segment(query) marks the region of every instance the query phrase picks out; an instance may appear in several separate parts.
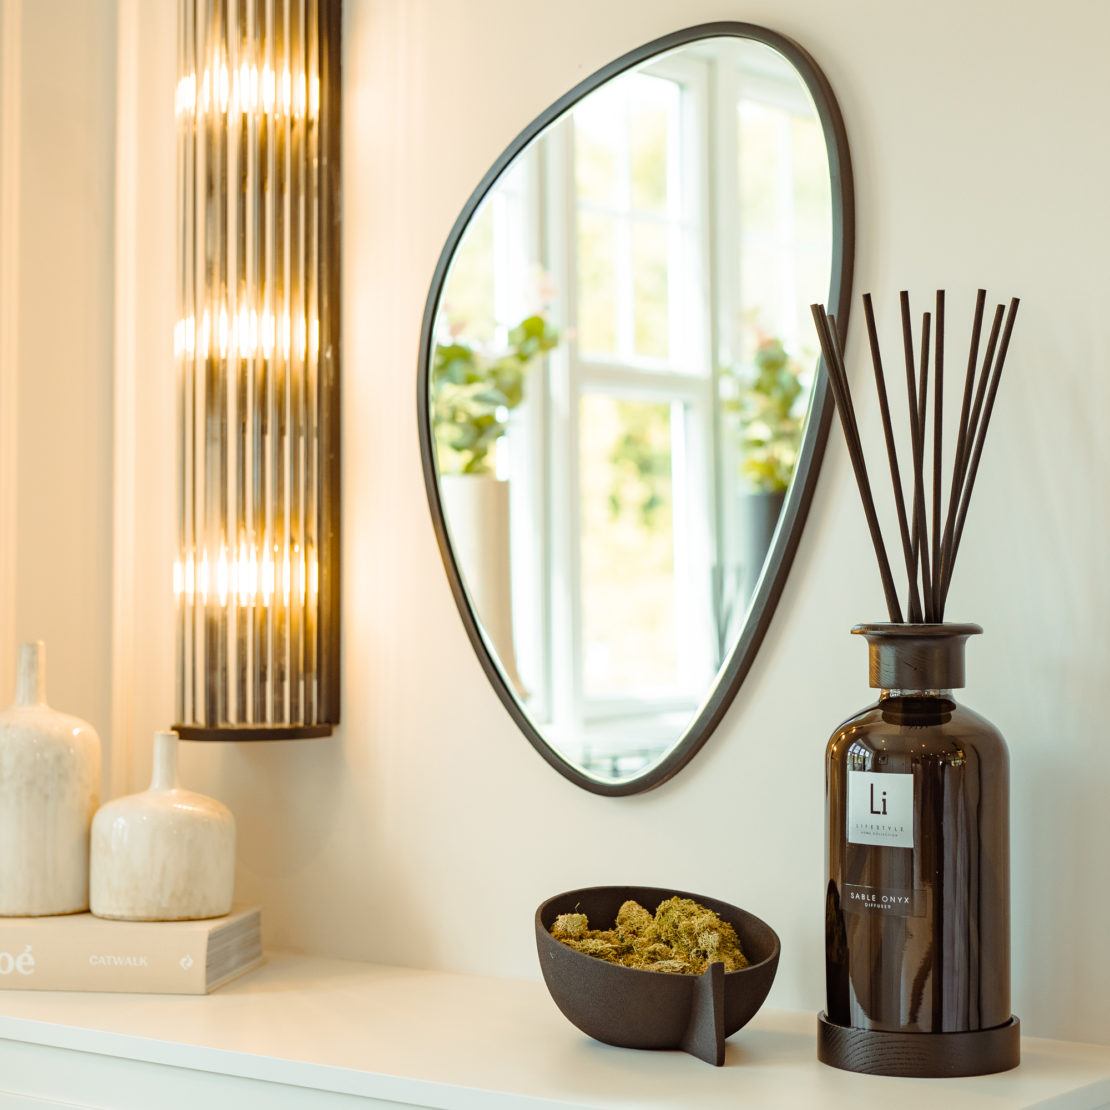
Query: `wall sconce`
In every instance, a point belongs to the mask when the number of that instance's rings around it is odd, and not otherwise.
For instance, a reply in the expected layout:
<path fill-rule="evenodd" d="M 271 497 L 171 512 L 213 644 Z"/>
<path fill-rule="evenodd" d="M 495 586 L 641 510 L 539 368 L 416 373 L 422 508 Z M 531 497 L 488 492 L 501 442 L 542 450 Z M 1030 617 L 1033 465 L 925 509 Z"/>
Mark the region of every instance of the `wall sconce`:
<path fill-rule="evenodd" d="M 184 738 L 222 740 L 304 738 L 329 735 L 339 719 L 339 570 L 340 0 L 179 0 L 179 75 L 175 105 L 179 135 L 179 313 L 174 345 L 180 370 L 179 555 L 175 567 L 178 667 L 176 731 Z"/>

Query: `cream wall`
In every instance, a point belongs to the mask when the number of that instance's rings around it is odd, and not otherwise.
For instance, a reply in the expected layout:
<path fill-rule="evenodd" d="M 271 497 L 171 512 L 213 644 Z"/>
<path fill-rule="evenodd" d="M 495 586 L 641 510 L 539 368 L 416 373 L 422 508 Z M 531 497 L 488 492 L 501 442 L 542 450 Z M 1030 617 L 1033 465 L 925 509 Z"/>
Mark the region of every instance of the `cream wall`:
<path fill-rule="evenodd" d="M 1010 741 L 1013 768 L 1014 1006 L 1030 1033 L 1109 1042 L 1110 759 L 1100 698 L 1110 664 L 1107 641 L 1110 448 L 1100 433 L 1107 396 L 1110 210 L 1106 204 L 1109 9 L 1095 0 L 1062 0 L 1050 10 L 998 0 L 911 5 L 880 2 L 669 0 L 348 0 L 345 85 L 344 574 L 344 722 L 330 741 L 187 748 L 183 763 L 189 784 L 222 797 L 240 820 L 239 896 L 264 902 L 271 945 L 375 960 L 509 976 L 536 977 L 530 914 L 545 895 L 571 886 L 618 881 L 679 885 L 740 903 L 772 922 L 784 942 L 773 1005 L 818 1010 L 823 994 L 822 788 L 824 739 L 839 720 L 869 699 L 862 646 L 846 634 L 853 622 L 880 616 L 881 593 L 844 450 L 834 437 L 786 593 L 754 668 L 723 724 L 691 766 L 656 792 L 624 799 L 595 798 L 559 778 L 518 735 L 474 660 L 445 581 L 424 500 L 415 422 L 415 365 L 423 301 L 442 242 L 470 190 L 510 139 L 554 98 L 617 54 L 678 27 L 712 19 L 750 20 L 796 37 L 822 65 L 840 100 L 852 149 L 859 200 L 856 288 L 883 297 L 948 288 L 952 336 L 964 336 L 975 287 L 1024 298 L 951 599 L 950 617 L 980 621 L 988 634 L 970 647 L 967 702 L 995 721 Z M 162 567 L 172 548 L 171 518 L 157 489 L 168 473 L 159 421 L 170 421 L 172 371 L 150 320 L 165 313 L 173 266 L 161 243 L 165 190 L 128 235 L 99 246 L 107 269 L 131 251 L 136 412 L 124 432 L 138 482 L 117 482 L 117 519 L 137 511 L 135 576 L 116 580 L 116 619 L 134 630 L 130 650 L 113 641 L 133 726 L 114 741 L 141 740 L 130 764 L 133 787 L 147 774 L 144 734 L 168 720 L 171 666 Z M 147 103 L 139 114 L 120 100 L 121 139 L 143 137 L 133 169 L 147 203 L 173 152 Z M 140 19 L 139 42 L 172 53 L 172 22 L 120 0 L 124 21 Z M 54 577 L 21 561 L 19 590 L 44 598 Z M 106 310 L 92 289 L 66 289 L 68 307 L 96 318 Z M 858 325 L 848 343 L 854 378 L 866 382 Z M 97 614 L 94 602 L 57 633 L 74 639 Z M 132 42 L 154 86 L 165 89 L 166 73 Z M 83 675 L 102 699 L 108 678 L 97 659 Z M 82 362 L 66 360 L 73 389 L 89 388 Z M 863 402 L 864 433 L 878 444 L 875 408 Z M 94 472 L 91 496 L 104 499 L 104 474 Z M 102 581 L 95 559 L 80 580 Z M 28 435 L 48 424 L 38 412 Z"/>
<path fill-rule="evenodd" d="M 47 696 L 54 705 L 88 718 L 104 737 L 109 729 L 112 475 L 112 357 L 114 300 L 112 266 L 116 60 L 114 2 L 91 0 L 76 13 L 73 3 L 4 1 L 0 14 L 3 55 L 0 79 L 0 296 L 0 632 L 0 700 L 6 705 L 13 693 L 14 642 L 39 638 L 47 642 Z"/>

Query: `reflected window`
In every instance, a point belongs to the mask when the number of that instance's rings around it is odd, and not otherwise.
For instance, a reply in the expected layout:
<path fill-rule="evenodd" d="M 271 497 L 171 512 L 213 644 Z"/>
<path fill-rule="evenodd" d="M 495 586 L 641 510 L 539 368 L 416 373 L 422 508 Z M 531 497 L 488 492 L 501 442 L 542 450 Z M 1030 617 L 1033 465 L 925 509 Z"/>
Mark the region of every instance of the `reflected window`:
<path fill-rule="evenodd" d="M 519 155 L 487 195 L 456 251 L 439 306 L 435 365 L 458 378 L 441 386 L 444 397 L 470 405 L 446 435 L 435 429 L 444 508 L 459 569 L 483 634 L 526 712 L 552 745 L 589 775 L 616 780 L 640 773 L 668 752 L 694 717 L 740 632 L 773 535 L 804 425 L 817 353 L 804 343 L 807 304 L 827 299 L 831 252 L 831 200 L 824 135 L 805 87 L 781 56 L 759 43 L 706 40 L 609 82 L 582 100 Z M 502 483 L 499 524 L 477 514 L 495 511 L 442 481 L 453 472 L 485 473 Z M 484 444 L 479 465 L 456 466 L 444 443 L 470 443 L 469 436 Z M 503 531 L 505 556 L 469 554 Z M 758 503 L 743 502 L 746 482 Z"/>

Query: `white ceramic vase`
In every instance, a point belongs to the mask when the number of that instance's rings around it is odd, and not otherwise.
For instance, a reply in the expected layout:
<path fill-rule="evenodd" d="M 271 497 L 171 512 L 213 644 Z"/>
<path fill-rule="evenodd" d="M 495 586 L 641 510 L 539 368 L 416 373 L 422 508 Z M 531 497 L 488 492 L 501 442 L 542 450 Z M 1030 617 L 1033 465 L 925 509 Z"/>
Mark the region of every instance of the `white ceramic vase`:
<path fill-rule="evenodd" d="M 14 705 L 0 713 L 0 916 L 40 916 L 85 912 L 89 905 L 89 828 L 99 800 L 101 755 L 98 735 L 89 723 L 51 709 L 45 701 L 45 647 L 40 641 L 21 645 L 17 668 L 17 693 Z"/>
<path fill-rule="evenodd" d="M 90 869 L 91 909 L 96 916 L 120 920 L 157 921 L 202 919 L 227 914 L 232 906 L 235 854 L 235 821 L 229 809 L 216 800 L 181 788 L 177 779 L 178 736 L 172 732 L 155 733 L 152 781 L 149 790 L 104 804 L 93 820 Z"/>
<path fill-rule="evenodd" d="M 443 474 L 440 479 L 441 497 L 451 537 L 451 545 L 476 617 L 490 643 L 508 681 L 522 699 L 527 699 L 528 693 L 517 669 L 513 630 L 511 582 L 510 508 L 509 483 L 488 474 Z"/>

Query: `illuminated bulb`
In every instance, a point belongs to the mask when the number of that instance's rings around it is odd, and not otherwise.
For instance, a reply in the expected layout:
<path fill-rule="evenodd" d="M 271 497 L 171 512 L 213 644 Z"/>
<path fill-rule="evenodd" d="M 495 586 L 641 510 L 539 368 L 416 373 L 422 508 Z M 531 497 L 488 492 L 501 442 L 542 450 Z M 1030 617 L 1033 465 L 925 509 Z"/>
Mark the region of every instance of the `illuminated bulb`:
<path fill-rule="evenodd" d="M 226 113 L 228 109 L 229 101 L 229 76 L 226 64 L 221 62 L 219 68 L 219 103 L 221 112 Z"/>
<path fill-rule="evenodd" d="M 216 570 L 216 590 L 219 603 L 222 607 L 226 607 L 229 593 L 230 568 L 229 567 L 226 548 L 221 548 Z"/>
<path fill-rule="evenodd" d="M 262 346 L 264 356 L 268 358 L 272 356 L 275 344 L 275 320 L 273 314 L 268 311 L 264 313 L 262 324 Z"/>
<path fill-rule="evenodd" d="M 274 563 L 271 555 L 268 550 L 263 556 L 261 591 L 264 604 L 268 606 L 273 596 L 274 590 Z"/>
<path fill-rule="evenodd" d="M 195 113 L 196 104 L 196 73 L 190 73 L 179 80 L 175 92 L 175 114 L 179 116 Z"/>
<path fill-rule="evenodd" d="M 267 66 L 263 68 L 262 77 L 262 105 L 263 111 L 267 114 L 272 114 L 275 102 L 275 76 L 273 71 Z"/>

